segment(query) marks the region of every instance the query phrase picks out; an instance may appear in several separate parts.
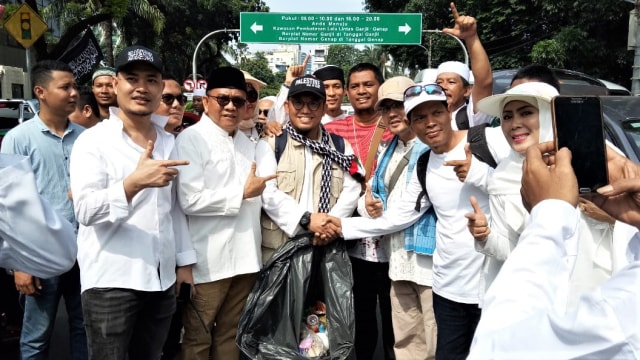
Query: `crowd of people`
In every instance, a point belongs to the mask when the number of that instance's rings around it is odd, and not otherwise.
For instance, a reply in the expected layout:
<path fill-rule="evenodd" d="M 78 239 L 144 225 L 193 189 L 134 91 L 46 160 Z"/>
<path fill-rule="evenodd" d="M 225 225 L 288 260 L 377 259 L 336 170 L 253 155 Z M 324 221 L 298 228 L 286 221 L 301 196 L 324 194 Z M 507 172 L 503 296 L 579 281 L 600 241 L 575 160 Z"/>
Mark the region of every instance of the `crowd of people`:
<path fill-rule="evenodd" d="M 345 240 L 351 265 L 354 319 L 353 357 L 372 360 L 379 337 L 384 359 L 495 359 L 639 358 L 640 262 L 640 168 L 611 144 L 606 144 L 610 183 L 596 193 L 579 196 L 569 149 L 554 149 L 551 101 L 560 88 L 550 68 L 534 64 L 520 69 L 506 94 L 492 95 L 491 65 L 477 33 L 476 18 L 460 15 L 453 4 L 454 25 L 444 31 L 463 40 L 470 56 L 470 65 L 447 60 L 419 84 L 404 75 L 385 79 L 377 65 L 357 63 L 347 73 L 332 64 L 305 75 L 306 63 L 289 67 L 278 96 L 259 98 L 266 83 L 235 67 L 220 67 L 208 74 L 206 88 L 193 91 L 193 113 L 184 112 L 187 99 L 176 79 L 164 74 L 160 55 L 141 45 L 124 48 L 115 59 L 115 68 L 99 68 L 93 74 L 91 87 L 78 89 L 69 66 L 58 61 L 39 61 L 32 70 L 33 91 L 40 104 L 40 113 L 7 133 L 0 147 L 0 266 L 10 269 L 25 309 L 19 350 L 23 359 L 56 358 L 48 350 L 61 296 L 69 316 L 70 352 L 73 359 L 241 359 L 236 339 L 243 308 L 265 264 L 289 238 L 311 232 L 313 247 Z M 345 95 L 356 113 L 346 116 L 339 108 Z"/>

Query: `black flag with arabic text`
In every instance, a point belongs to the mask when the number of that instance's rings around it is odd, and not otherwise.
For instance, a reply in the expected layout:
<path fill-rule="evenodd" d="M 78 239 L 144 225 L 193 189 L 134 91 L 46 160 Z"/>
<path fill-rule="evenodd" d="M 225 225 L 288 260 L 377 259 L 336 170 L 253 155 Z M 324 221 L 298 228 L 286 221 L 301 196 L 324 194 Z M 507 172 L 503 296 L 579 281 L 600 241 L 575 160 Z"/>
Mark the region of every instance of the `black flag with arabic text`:
<path fill-rule="evenodd" d="M 59 60 L 66 63 L 72 68 L 74 77 L 79 84 L 81 84 L 89 80 L 95 68 L 97 68 L 100 62 L 104 58 L 99 44 L 92 31 L 87 29 L 81 39 L 77 42 L 62 55 Z"/>

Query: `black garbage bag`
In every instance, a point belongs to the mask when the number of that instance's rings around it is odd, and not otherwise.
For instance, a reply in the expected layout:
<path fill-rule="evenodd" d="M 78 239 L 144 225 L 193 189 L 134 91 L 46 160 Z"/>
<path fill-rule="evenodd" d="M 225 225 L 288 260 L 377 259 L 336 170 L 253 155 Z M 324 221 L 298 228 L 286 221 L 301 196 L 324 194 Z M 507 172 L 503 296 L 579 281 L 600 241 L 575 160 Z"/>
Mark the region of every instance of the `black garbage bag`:
<path fill-rule="evenodd" d="M 308 359 L 297 352 L 304 319 L 304 312 L 319 299 L 326 304 L 327 324 L 327 335 L 329 339 L 329 355 L 317 359 L 330 360 L 355 359 L 354 343 L 355 325 L 352 290 L 353 280 L 350 261 L 345 246 L 345 241 L 341 240 L 321 247 L 311 245 L 312 234 L 303 234 L 290 239 L 275 252 L 262 271 L 248 299 L 240 319 L 236 342 L 246 358 L 259 360 L 274 359 Z"/>

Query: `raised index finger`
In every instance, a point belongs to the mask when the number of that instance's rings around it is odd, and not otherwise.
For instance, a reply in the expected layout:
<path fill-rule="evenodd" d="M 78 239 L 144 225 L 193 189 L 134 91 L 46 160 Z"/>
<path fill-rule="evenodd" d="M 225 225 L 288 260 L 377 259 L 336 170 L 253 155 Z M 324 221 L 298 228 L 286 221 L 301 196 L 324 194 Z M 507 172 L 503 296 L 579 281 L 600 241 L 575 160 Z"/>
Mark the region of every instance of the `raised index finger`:
<path fill-rule="evenodd" d="M 475 197 L 471 195 L 470 199 L 470 203 L 474 211 L 474 214 L 479 214 L 483 213 L 483 212 Z"/>
<path fill-rule="evenodd" d="M 307 64 L 310 58 L 310 54 L 307 54 L 302 64 L 303 69 L 303 73 L 307 66 Z"/>
<path fill-rule="evenodd" d="M 450 4 L 450 6 L 454 20 L 458 18 L 459 16 L 459 14 L 455 5 L 452 1 Z"/>

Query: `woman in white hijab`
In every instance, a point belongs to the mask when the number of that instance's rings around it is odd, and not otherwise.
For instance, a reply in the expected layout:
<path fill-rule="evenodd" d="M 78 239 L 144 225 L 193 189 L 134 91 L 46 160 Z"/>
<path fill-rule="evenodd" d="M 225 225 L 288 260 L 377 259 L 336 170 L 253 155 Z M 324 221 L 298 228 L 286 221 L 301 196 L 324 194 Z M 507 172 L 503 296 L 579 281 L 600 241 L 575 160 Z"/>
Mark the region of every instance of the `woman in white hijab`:
<path fill-rule="evenodd" d="M 550 101 L 553 97 L 558 95 L 557 89 L 547 84 L 538 82 L 528 82 L 512 88 L 504 94 L 491 96 L 478 102 L 479 111 L 500 117 L 502 131 L 511 148 L 509 156 L 498 164 L 495 170 L 489 172 L 485 178 L 487 191 L 489 195 L 491 214 L 491 223 L 487 224 L 485 215 L 479 212 L 474 215 L 476 222 L 488 225 L 483 229 L 469 227 L 476 240 L 476 250 L 486 255 L 481 278 L 480 293 L 480 301 L 498 273 L 502 265 L 515 246 L 528 221 L 528 212 L 523 206 L 520 193 L 522 173 L 522 165 L 527 148 L 532 145 L 553 140 L 553 125 Z M 576 265 L 570 281 L 571 285 L 568 296 L 568 303 L 573 303 L 581 292 L 604 281 L 611 276 L 612 268 L 612 258 L 611 245 L 613 222 L 602 222 L 590 217 L 596 217 L 600 220 L 608 218 L 595 205 L 588 207 L 589 215 L 581 214 L 579 243 L 567 247 L 567 259 Z M 479 177 L 471 175 L 474 170 L 473 160 L 468 180 L 473 181 Z M 583 211 L 588 206 L 584 202 Z M 598 217 L 601 212 L 604 217 Z"/>

